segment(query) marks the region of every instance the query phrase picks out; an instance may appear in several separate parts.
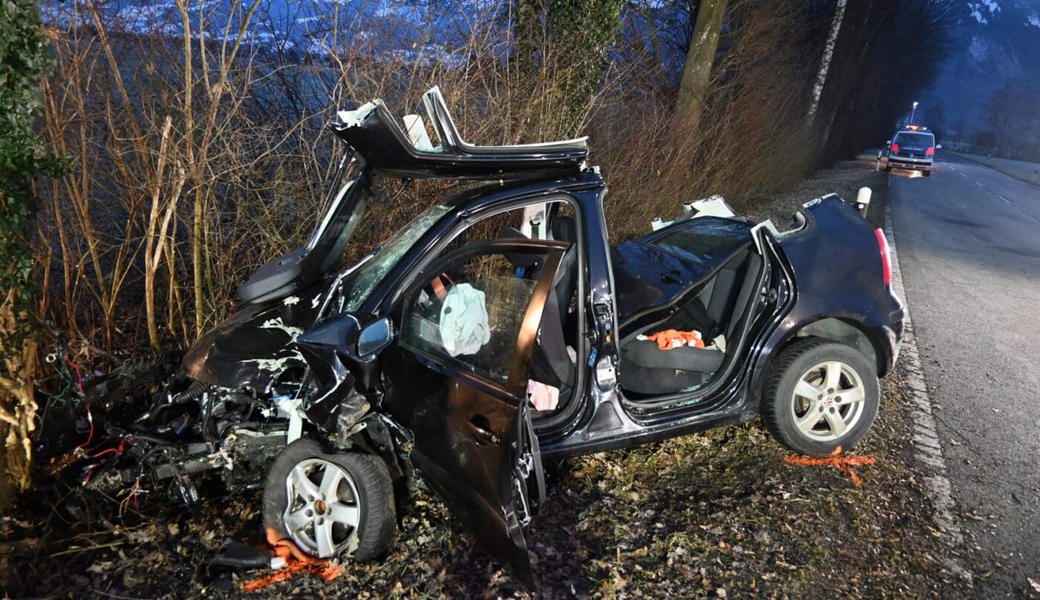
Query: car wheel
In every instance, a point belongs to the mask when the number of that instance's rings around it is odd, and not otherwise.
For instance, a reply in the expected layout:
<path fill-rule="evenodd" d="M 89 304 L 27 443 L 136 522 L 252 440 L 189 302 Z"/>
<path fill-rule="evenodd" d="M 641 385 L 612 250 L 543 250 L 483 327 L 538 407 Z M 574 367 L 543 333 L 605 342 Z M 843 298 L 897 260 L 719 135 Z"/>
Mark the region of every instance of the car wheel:
<path fill-rule="evenodd" d="M 930 177 L 931 173 L 931 171 L 929 170 L 925 170 L 924 169 L 923 174 L 926 177 Z"/>
<path fill-rule="evenodd" d="M 869 430 L 878 412 L 880 392 L 876 371 L 870 360 L 855 349 L 847 345 L 817 338 L 796 341 L 782 353 L 772 370 L 763 397 L 762 414 L 764 422 L 773 436 L 786 447 L 801 454 L 821 456 L 831 454 L 838 446 L 847 451 L 854 447 Z"/>
<path fill-rule="evenodd" d="M 883 169 L 886 173 L 890 173 L 892 169 L 892 167 L 886 165 Z"/>
<path fill-rule="evenodd" d="M 383 554 L 389 547 L 396 531 L 392 480 L 385 465 L 379 458 L 359 453 L 326 453 L 314 440 L 300 439 L 287 446 L 279 455 L 268 472 L 263 495 L 263 520 L 269 541 L 288 540 L 305 556 L 324 559 L 347 555 L 357 561 L 370 560 Z"/>

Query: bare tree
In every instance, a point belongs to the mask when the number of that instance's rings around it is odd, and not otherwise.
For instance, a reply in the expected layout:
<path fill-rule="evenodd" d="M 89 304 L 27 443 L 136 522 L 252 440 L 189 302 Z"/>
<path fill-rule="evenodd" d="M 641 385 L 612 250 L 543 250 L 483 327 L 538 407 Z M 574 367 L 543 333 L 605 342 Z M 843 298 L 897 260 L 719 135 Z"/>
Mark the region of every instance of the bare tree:
<path fill-rule="evenodd" d="M 829 34 L 822 55 L 813 90 L 812 100 L 808 114 L 808 120 L 810 124 L 814 121 L 833 56 L 835 47 L 844 17 L 847 0 L 838 0 L 834 12 Z"/>
<path fill-rule="evenodd" d="M 695 129 L 699 123 L 704 104 L 704 100 L 710 85 L 712 67 L 715 61 L 722 23 L 729 0 L 703 0 L 697 10 L 696 21 L 679 88 L 674 113 L 674 123 L 684 131 Z"/>

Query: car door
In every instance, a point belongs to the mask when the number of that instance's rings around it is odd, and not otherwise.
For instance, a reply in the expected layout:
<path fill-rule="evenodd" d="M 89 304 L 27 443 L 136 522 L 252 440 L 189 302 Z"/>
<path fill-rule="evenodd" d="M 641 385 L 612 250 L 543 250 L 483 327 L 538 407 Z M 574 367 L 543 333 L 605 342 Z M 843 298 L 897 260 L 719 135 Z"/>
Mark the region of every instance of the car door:
<path fill-rule="evenodd" d="M 548 293 L 567 243 L 525 240 L 484 242 L 463 247 L 439 257 L 415 274 L 395 302 L 394 315 L 400 331 L 397 344 L 386 352 L 383 359 L 384 405 L 393 418 L 413 434 L 412 461 L 456 517 L 469 528 L 482 548 L 512 567 L 522 582 L 534 584 L 522 527 L 528 522 L 544 496 L 544 482 L 536 438 L 531 425 L 526 391 L 531 380 L 530 363 Z"/>

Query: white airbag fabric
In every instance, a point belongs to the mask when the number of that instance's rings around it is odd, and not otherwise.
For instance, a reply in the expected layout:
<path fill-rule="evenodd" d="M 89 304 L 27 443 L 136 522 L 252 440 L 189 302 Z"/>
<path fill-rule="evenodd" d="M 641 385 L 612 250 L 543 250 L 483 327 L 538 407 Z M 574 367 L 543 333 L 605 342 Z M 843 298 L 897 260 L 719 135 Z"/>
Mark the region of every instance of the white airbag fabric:
<path fill-rule="evenodd" d="M 476 354 L 490 339 L 489 320 L 485 305 L 485 293 L 464 283 L 453 286 L 445 297 L 440 314 L 440 333 L 445 350 L 452 356 Z"/>

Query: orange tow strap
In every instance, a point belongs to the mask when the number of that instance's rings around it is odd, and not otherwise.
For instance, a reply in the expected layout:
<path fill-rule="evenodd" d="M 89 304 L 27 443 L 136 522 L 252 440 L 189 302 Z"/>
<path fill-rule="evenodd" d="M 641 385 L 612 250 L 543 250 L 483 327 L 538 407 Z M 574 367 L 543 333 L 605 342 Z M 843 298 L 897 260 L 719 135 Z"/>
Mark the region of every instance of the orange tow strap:
<path fill-rule="evenodd" d="M 280 538 L 274 530 L 269 528 L 267 532 L 267 539 L 272 548 L 272 553 L 286 561 L 285 567 L 273 573 L 247 581 L 242 584 L 243 591 L 250 592 L 262 589 L 274 584 L 291 579 L 298 573 L 304 571 L 328 581 L 334 580 L 343 573 L 343 568 L 325 560 L 314 559 L 303 554 L 288 540 Z"/>
<path fill-rule="evenodd" d="M 853 471 L 852 466 L 865 465 L 872 465 L 876 463 L 875 458 L 868 456 L 840 456 L 842 449 L 839 445 L 829 457 L 786 456 L 784 461 L 789 464 L 808 466 L 832 466 L 840 472 L 848 476 L 854 485 L 858 486 L 862 484 L 862 479 Z"/>

